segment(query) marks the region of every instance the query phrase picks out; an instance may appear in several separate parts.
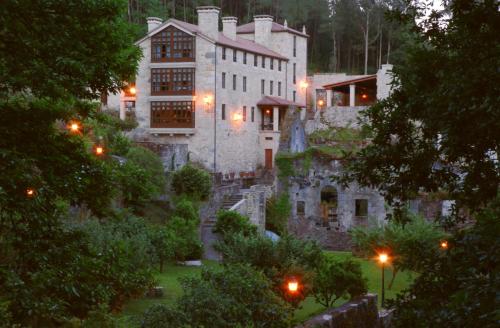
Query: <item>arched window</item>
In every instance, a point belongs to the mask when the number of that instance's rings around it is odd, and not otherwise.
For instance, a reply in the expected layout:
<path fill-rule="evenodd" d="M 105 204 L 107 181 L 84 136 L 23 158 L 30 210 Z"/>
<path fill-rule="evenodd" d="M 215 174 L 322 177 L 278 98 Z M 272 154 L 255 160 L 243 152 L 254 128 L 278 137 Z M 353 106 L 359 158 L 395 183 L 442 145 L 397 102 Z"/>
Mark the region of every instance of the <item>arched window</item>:
<path fill-rule="evenodd" d="M 194 38 L 190 35 L 172 26 L 170 26 L 151 37 L 151 62 L 173 62 L 178 61 L 183 62 L 190 61 L 194 61 Z"/>

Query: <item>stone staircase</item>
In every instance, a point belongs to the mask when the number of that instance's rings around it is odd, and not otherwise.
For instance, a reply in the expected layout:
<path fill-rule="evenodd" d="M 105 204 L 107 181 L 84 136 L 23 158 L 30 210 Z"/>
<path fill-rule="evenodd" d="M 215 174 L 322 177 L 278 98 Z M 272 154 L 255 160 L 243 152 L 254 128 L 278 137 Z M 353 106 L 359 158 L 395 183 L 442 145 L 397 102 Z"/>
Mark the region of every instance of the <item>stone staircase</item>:
<path fill-rule="evenodd" d="M 233 194 L 223 200 L 223 202 L 220 208 L 221 209 L 225 210 L 229 210 L 231 208 L 236 204 L 243 199 L 243 196 L 240 194 Z"/>

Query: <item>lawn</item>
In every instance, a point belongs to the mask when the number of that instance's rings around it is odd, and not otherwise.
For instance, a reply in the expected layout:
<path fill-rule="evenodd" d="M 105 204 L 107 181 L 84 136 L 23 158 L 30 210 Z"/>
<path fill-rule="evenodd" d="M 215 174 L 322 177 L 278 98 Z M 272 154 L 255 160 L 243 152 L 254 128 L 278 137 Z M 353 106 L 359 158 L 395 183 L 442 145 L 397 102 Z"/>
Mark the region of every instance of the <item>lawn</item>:
<path fill-rule="evenodd" d="M 182 291 L 179 283 L 178 278 L 186 276 L 199 274 L 201 271 L 201 267 L 188 267 L 173 265 L 168 265 L 162 274 L 157 274 L 156 277 L 159 285 L 164 287 L 165 293 L 164 297 L 160 298 L 143 298 L 130 301 L 124 307 L 122 312 L 119 316 L 120 325 L 123 327 L 135 327 L 139 326 L 139 320 L 144 312 L 151 306 L 158 303 L 167 304 L 173 304 L 176 298 L 181 295 Z M 368 279 L 368 286 L 369 292 L 380 294 L 381 286 L 381 269 L 377 264 L 372 261 L 357 259 L 361 264 L 364 276 Z M 401 272 L 396 277 L 392 290 L 387 290 L 387 286 L 392 275 L 391 271 L 387 270 L 385 275 L 386 281 L 386 299 L 392 298 L 400 291 L 410 284 L 413 276 L 409 273 Z M 315 314 L 322 312 L 325 309 L 320 304 L 316 303 L 313 297 L 309 297 L 301 304 L 301 308 L 296 311 L 294 321 L 301 322 Z M 353 256 L 348 252 L 327 252 L 328 255 L 337 258 L 344 258 Z M 217 267 L 218 263 L 211 261 L 203 261 L 204 267 Z M 346 300 L 339 300 L 337 304 L 342 304 Z M 379 306 L 381 300 L 379 296 Z"/>

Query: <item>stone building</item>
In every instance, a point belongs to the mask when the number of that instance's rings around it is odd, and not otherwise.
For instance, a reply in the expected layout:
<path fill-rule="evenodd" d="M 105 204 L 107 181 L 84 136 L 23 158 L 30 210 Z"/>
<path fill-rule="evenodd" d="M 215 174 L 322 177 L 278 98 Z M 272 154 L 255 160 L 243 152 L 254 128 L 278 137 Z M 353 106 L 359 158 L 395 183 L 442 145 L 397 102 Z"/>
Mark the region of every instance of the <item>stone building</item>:
<path fill-rule="evenodd" d="M 307 36 L 305 29 L 298 31 L 272 21 L 273 17 L 265 15 L 254 16 L 253 22 L 238 26 L 236 17 L 222 17 L 223 30 L 219 31 L 219 7 L 198 7 L 198 26 L 174 19 L 163 21 L 157 18 L 148 18 L 148 33 L 136 43 L 143 51 L 134 87 L 119 95 L 109 95 L 108 106 L 119 108 L 121 118 L 125 118 L 127 113 L 134 112 L 139 125 L 131 134 L 135 141 L 164 145 L 162 156 L 166 170 L 176 169 L 188 160 L 198 162 L 210 171 L 217 173 L 222 180 L 230 180 L 241 177 L 255 177 L 256 170 L 263 168 L 272 168 L 279 142 L 280 124 L 286 112 L 292 108 L 303 107 L 306 89 L 301 87 L 306 79 L 307 49 Z"/>
<path fill-rule="evenodd" d="M 358 120 L 359 114 L 378 99 L 387 97 L 391 84 L 390 65 L 384 65 L 376 75 L 350 76 L 343 74 L 318 74 L 308 78 L 310 89 L 308 93 L 309 105 L 307 118 L 301 119 L 297 117 L 292 125 L 294 130 L 304 129 L 303 133 L 297 132 L 291 133 L 289 139 L 284 142 L 290 146 L 286 153 L 292 159 L 296 174 L 288 179 L 286 189 L 291 203 L 292 213 L 289 225 L 293 233 L 303 238 L 314 239 L 324 246 L 334 249 L 349 249 L 351 245 L 347 231 L 355 226 L 368 225 L 375 222 L 384 223 L 388 209 L 382 195 L 373 189 L 359 187 L 355 182 L 346 187 L 336 183 L 334 178 L 342 174 L 345 162 L 341 151 L 353 151 L 370 141 L 360 135 Z M 302 143 L 294 140 L 294 136 L 303 136 L 306 150 L 297 151 L 293 145 Z M 299 119 L 301 124 L 297 124 Z"/>

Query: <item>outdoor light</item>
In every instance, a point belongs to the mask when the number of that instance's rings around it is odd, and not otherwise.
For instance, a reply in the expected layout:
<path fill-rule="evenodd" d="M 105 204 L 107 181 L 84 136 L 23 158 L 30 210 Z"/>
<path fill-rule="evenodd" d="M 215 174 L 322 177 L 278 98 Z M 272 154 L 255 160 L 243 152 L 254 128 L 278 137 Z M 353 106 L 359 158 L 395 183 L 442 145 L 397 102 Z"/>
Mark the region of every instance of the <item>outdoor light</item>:
<path fill-rule="evenodd" d="M 266 114 L 270 114 L 271 112 L 268 108 L 265 112 Z"/>
<path fill-rule="evenodd" d="M 95 154 L 99 156 L 104 154 L 104 148 L 101 146 L 96 146 L 95 149 Z"/>
<path fill-rule="evenodd" d="M 447 249 L 448 247 L 448 243 L 445 239 L 444 241 L 441 241 L 440 246 L 442 249 Z"/>
<path fill-rule="evenodd" d="M 287 285 L 288 291 L 291 293 L 296 293 L 298 291 L 299 283 L 294 279 L 293 279 L 289 281 Z"/>
<path fill-rule="evenodd" d="M 77 121 L 73 121 L 69 123 L 68 128 L 72 133 L 79 133 L 81 128 L 81 126 Z"/>
<path fill-rule="evenodd" d="M 301 88 L 305 88 L 304 89 L 308 88 L 309 84 L 305 81 L 302 81 L 300 84 Z"/>
<path fill-rule="evenodd" d="M 129 88 L 129 92 L 130 94 L 135 95 L 136 93 L 136 88 L 133 86 Z"/>
<path fill-rule="evenodd" d="M 324 105 L 324 101 L 321 99 L 319 100 L 318 101 L 318 106 L 322 107 Z"/>
<path fill-rule="evenodd" d="M 367 99 L 368 97 L 368 95 L 366 94 L 362 94 L 361 97 L 363 99 Z"/>
<path fill-rule="evenodd" d="M 206 95 L 204 98 L 204 102 L 207 106 L 211 104 L 212 102 L 212 96 L 210 95 Z"/>
<path fill-rule="evenodd" d="M 233 120 L 236 121 L 241 121 L 243 117 L 241 113 L 234 113 L 233 116 Z"/>
<path fill-rule="evenodd" d="M 389 257 L 386 253 L 380 253 L 378 256 L 378 260 L 381 264 L 382 268 L 382 282 L 381 286 L 382 290 L 381 297 L 381 303 L 382 307 L 384 307 L 385 301 L 385 288 L 384 284 L 385 282 L 385 278 L 384 276 L 385 270 L 384 266 L 387 261 L 388 263 Z"/>
<path fill-rule="evenodd" d="M 28 188 L 26 191 L 26 195 L 29 197 L 33 197 L 35 194 L 35 190 L 31 188 Z"/>

